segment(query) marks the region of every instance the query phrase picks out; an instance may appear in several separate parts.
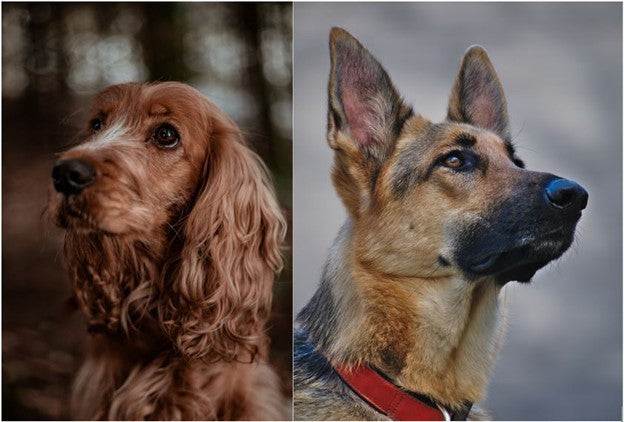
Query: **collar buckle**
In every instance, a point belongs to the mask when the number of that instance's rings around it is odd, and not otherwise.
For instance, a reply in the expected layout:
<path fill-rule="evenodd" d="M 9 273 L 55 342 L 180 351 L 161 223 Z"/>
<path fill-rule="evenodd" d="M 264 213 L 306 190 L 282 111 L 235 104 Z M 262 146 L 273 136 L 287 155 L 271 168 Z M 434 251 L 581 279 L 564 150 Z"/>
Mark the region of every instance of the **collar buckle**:
<path fill-rule="evenodd" d="M 437 403 L 436 404 L 436 405 L 442 414 L 444 418 L 444 421 L 452 421 L 451 415 L 450 414 L 444 407 Z"/>

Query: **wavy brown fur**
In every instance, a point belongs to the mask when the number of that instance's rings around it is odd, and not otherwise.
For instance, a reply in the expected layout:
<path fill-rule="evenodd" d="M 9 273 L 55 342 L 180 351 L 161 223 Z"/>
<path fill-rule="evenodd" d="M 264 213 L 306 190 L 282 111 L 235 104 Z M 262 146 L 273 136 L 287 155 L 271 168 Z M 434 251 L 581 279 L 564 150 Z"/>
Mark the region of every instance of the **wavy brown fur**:
<path fill-rule="evenodd" d="M 286 226 L 260 158 L 247 148 L 237 126 L 225 114 L 190 87 L 176 82 L 149 85 L 129 84 L 113 86 L 99 94 L 92 115 L 103 120 L 101 129 L 87 136 L 86 142 L 64 153 L 61 159 L 80 159 L 96 169 L 97 180 L 78 195 L 53 194 L 48 211 L 66 231 L 64 253 L 77 305 L 87 318 L 90 334 L 88 356 L 76 379 L 72 400 L 73 417 L 82 419 L 284 419 L 288 414 L 277 376 L 267 363 L 268 343 L 264 328 L 270 312 L 273 279 L 282 266 L 280 251 Z M 180 135 L 180 145 L 169 151 L 153 143 L 154 128 L 163 122 L 173 125 Z"/>

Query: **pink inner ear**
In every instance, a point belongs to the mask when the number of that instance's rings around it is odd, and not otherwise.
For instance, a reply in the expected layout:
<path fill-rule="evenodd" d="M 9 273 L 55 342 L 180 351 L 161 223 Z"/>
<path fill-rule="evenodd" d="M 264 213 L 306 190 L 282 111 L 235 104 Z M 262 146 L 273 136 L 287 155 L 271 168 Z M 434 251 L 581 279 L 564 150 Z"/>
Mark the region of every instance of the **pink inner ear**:
<path fill-rule="evenodd" d="M 474 97 L 470 112 L 470 117 L 476 126 L 489 129 L 494 129 L 497 127 L 496 114 L 496 109 L 493 103 L 488 96 L 484 94 L 482 90 Z"/>
<path fill-rule="evenodd" d="M 370 111 L 357 95 L 348 90 L 342 90 L 342 99 L 344 110 L 349 128 L 351 134 L 360 145 L 365 146 L 370 146 L 373 142 L 372 131 L 371 124 L 369 120 Z"/>

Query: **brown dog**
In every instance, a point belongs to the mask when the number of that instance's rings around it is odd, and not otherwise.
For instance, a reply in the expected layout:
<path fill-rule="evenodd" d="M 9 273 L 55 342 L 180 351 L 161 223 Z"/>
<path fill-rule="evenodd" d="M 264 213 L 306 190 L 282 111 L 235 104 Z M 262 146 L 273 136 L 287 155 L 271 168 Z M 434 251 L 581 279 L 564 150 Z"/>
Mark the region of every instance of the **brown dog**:
<path fill-rule="evenodd" d="M 512 147 L 505 96 L 501 85 L 484 49 L 475 45 L 465 52 L 450 98 L 446 120 L 435 125 L 403 102 L 381 65 L 354 37 L 337 27 L 330 34 L 331 70 L 329 86 L 328 143 L 335 152 L 333 182 L 349 214 L 332 248 L 318 291 L 298 316 L 295 337 L 295 419 L 396 420 L 466 419 L 473 402 L 482 400 L 501 337 L 499 293 L 508 281 L 528 282 L 538 269 L 562 255 L 573 241 L 575 227 L 589 196 L 580 185 L 553 175 L 526 170 Z"/>
<path fill-rule="evenodd" d="M 194 89 L 178 82 L 151 84 L 126 84 L 111 86 L 97 96 L 81 144 L 63 153 L 52 171 L 54 191 L 48 211 L 65 231 L 65 257 L 76 303 L 87 319 L 89 333 L 89 351 L 75 382 L 71 407 L 75 419 L 144 420 L 285 419 L 290 411 L 279 387 L 278 377 L 268 363 L 268 339 L 265 329 L 271 306 L 273 278 L 282 265 L 280 250 L 286 227 L 263 164 L 247 146 L 236 123 Z"/>

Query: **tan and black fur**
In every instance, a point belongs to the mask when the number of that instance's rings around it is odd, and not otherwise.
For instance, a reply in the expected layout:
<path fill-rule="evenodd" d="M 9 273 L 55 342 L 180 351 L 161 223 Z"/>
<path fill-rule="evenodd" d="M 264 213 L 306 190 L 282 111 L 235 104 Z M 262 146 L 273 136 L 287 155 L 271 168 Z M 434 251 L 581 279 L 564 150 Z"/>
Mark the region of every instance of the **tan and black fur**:
<path fill-rule="evenodd" d="M 333 370 L 331 363 L 364 364 L 377 368 L 401 388 L 424 395 L 452 412 L 484 398 L 488 377 L 502 337 L 500 294 L 508 281 L 529 281 L 537 270 L 563 254 L 573 240 L 575 226 L 587 201 L 587 193 L 577 184 L 550 174 L 527 171 L 512 147 L 506 101 L 502 86 L 484 49 L 473 45 L 464 55 L 450 97 L 446 121 L 437 124 L 416 113 L 401 98 L 382 66 L 353 36 L 338 27 L 330 35 L 331 68 L 329 85 L 328 144 L 335 152 L 332 178 L 349 215 L 332 246 L 317 293 L 298 315 L 295 333 L 295 419 L 382 420 L 388 418 L 372 408 L 347 387 Z"/>

